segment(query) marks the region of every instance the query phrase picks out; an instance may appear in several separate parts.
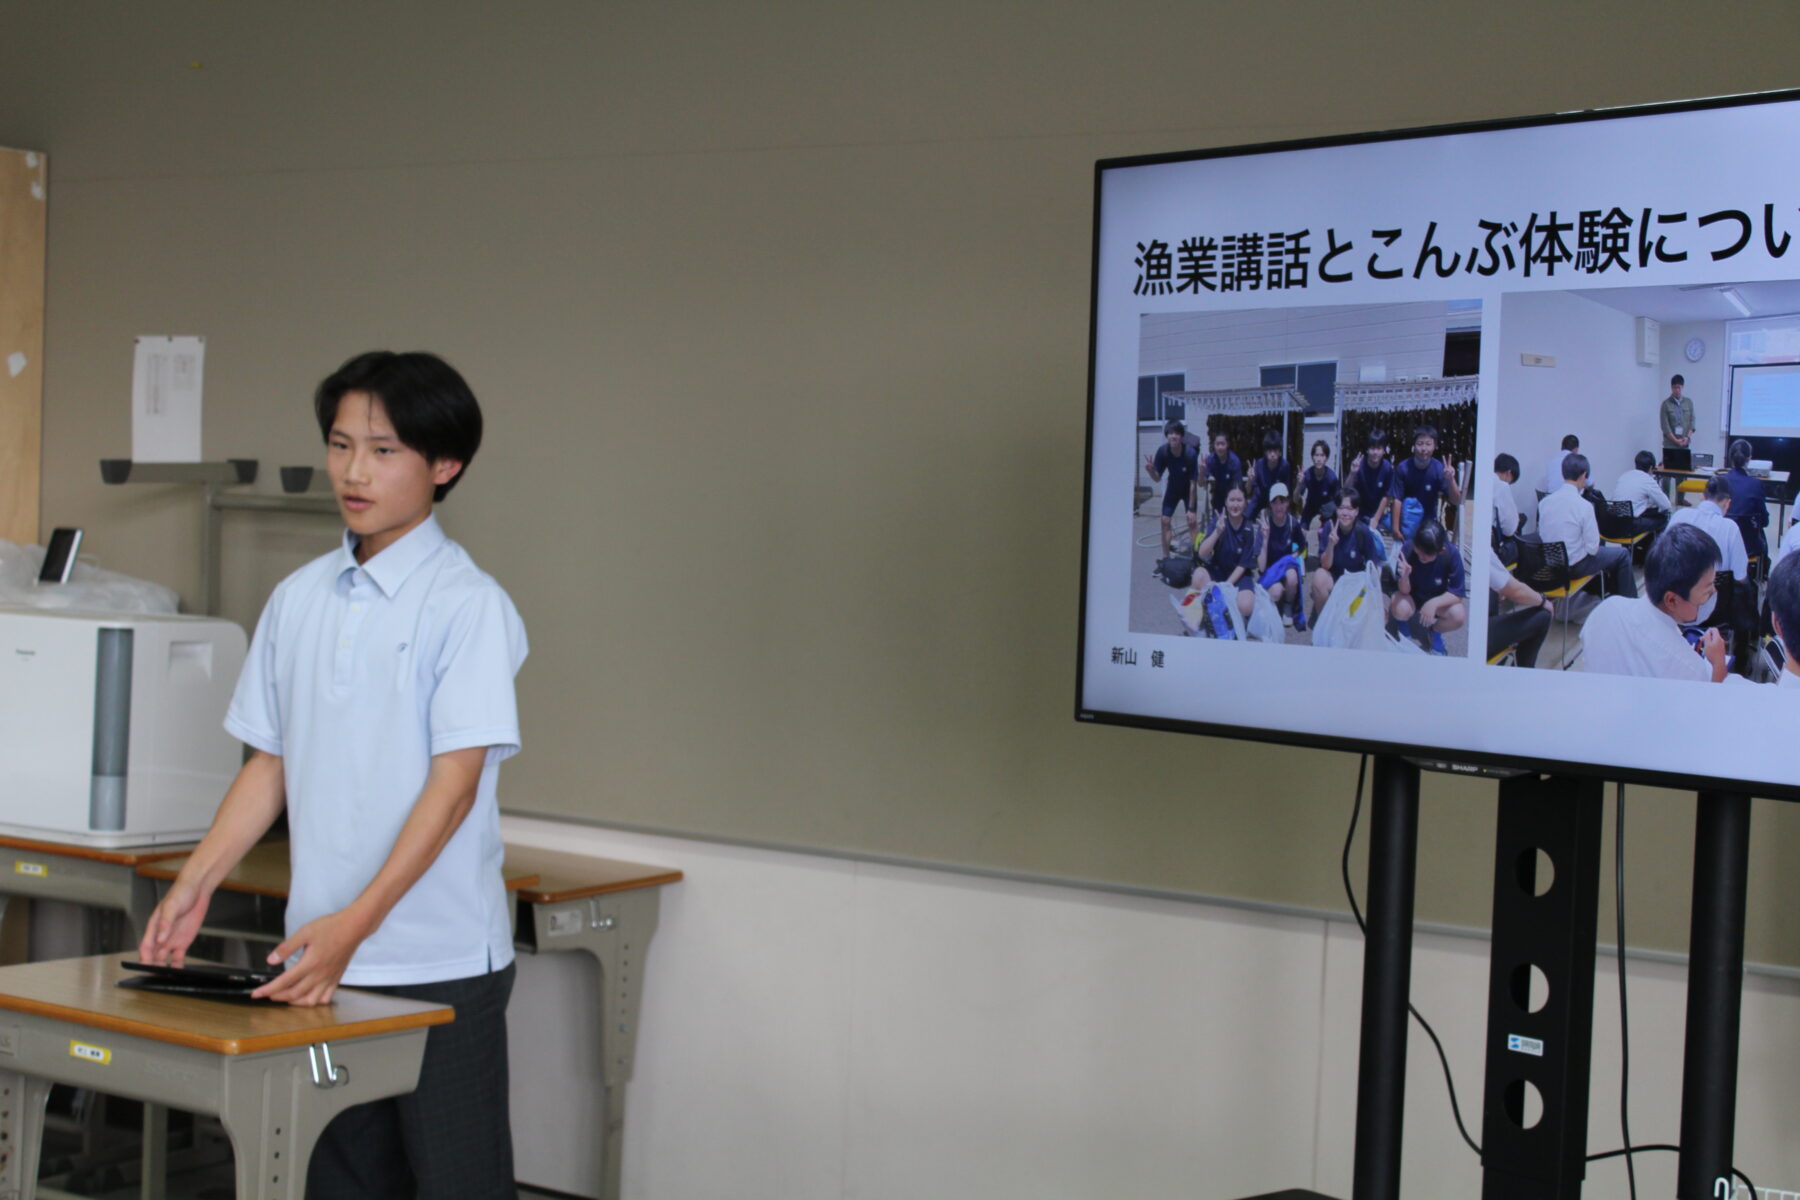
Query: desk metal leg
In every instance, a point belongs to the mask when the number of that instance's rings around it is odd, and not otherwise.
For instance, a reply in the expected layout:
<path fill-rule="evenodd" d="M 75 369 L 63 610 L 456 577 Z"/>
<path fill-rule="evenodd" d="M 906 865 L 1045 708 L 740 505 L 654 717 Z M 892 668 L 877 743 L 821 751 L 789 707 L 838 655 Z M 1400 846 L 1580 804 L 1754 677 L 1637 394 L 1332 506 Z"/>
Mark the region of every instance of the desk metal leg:
<path fill-rule="evenodd" d="M 23 1075 L 13 1070 L 0 1070 L 0 1200 L 31 1200 L 35 1193 L 39 1167 L 45 1108 L 51 1085 L 48 1081 Z"/>
<path fill-rule="evenodd" d="M 618 1200 L 621 1189 L 622 1142 L 626 1087 L 632 1075 L 642 990 L 643 959 L 657 923 L 659 890 L 648 888 L 532 907 L 536 949 L 542 952 L 581 950 L 593 955 L 600 968 L 599 1038 L 604 1085 L 603 1142 L 601 1200 Z"/>
<path fill-rule="evenodd" d="M 164 1105 L 146 1101 L 142 1107 L 142 1142 L 140 1158 L 140 1200 L 165 1200 L 168 1163 L 168 1143 L 169 1111 Z"/>
<path fill-rule="evenodd" d="M 305 1050 L 246 1057 L 226 1062 L 218 1115 L 232 1141 L 235 1159 L 236 1195 L 239 1200 L 304 1200 L 307 1167 L 318 1138 L 332 1118 L 349 1107 L 411 1090 L 416 1087 L 426 1030 L 344 1044 L 337 1051 L 338 1082 L 315 1082 L 317 1058 L 310 1060 Z"/>

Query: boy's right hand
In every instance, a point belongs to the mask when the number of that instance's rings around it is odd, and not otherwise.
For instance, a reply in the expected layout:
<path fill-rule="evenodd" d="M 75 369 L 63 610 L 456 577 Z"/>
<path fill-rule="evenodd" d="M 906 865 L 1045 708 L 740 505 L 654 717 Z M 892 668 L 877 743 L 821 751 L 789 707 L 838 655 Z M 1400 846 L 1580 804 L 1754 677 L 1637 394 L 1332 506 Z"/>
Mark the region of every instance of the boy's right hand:
<path fill-rule="evenodd" d="M 198 933 L 208 907 L 208 899 L 197 885 L 178 879 L 153 912 L 147 924 L 139 949 L 139 960 L 149 963 L 183 966 L 186 952 Z"/>

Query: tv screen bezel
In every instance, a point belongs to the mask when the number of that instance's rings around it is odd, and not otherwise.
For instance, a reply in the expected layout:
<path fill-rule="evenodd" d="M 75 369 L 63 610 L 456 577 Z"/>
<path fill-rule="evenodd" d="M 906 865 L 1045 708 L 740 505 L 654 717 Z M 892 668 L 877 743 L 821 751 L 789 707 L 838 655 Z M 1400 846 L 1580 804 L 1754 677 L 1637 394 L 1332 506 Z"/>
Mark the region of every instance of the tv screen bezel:
<path fill-rule="evenodd" d="M 1800 801 L 1800 786 L 1701 774 L 1521 756 L 1417 744 L 1115 712 L 1085 706 L 1091 536 L 1097 408 L 1097 379 L 1104 183 L 1108 171 L 1147 166 L 1555 126 L 1800 101 L 1800 88 L 1775 91 L 1415 127 L 1401 129 L 1102 159 L 1095 162 L 1090 289 L 1086 443 L 1084 448 L 1082 526 L 1077 641 L 1075 720 L 1080 723 L 1164 731 L 1312 749 L 1388 755 L 1470 767 L 1589 777 L 1682 790 L 1741 793 L 1776 800 Z"/>

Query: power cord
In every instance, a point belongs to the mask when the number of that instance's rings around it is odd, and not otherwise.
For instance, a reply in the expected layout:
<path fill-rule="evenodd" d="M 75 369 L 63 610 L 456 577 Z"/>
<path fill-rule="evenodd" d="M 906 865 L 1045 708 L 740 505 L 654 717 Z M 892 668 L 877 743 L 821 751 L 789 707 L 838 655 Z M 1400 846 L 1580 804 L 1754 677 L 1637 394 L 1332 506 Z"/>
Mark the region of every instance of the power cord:
<path fill-rule="evenodd" d="M 1621 1047 L 1620 1120 L 1624 1148 L 1588 1156 L 1586 1161 L 1591 1162 L 1613 1157 L 1624 1157 L 1627 1167 L 1630 1197 L 1637 1200 L 1634 1155 L 1647 1151 L 1664 1151 L 1679 1152 L 1679 1146 L 1663 1144 L 1632 1147 L 1628 1118 L 1630 1041 L 1629 1034 L 1625 948 L 1626 943 L 1625 906 L 1625 863 L 1624 854 L 1625 806 L 1624 783 L 1615 784 L 1615 901 L 1617 920 L 1616 953 L 1620 1007 Z M 1734 1166 L 1730 1172 L 1745 1184 L 1754 1200 L 1759 1193 L 1748 1177 Z"/>
<path fill-rule="evenodd" d="M 1632 1156 L 1648 1152 L 1667 1152 L 1680 1153 L 1680 1146 L 1671 1144 L 1646 1144 L 1627 1149 L 1619 1149 L 1587 1156 L 1586 1161 L 1592 1162 L 1615 1157 L 1625 1156 L 1629 1165 Z M 1754 1200 L 1761 1194 L 1749 1177 L 1733 1165 L 1729 1172 L 1743 1183 Z"/>
<path fill-rule="evenodd" d="M 1360 758 L 1354 806 L 1341 860 L 1341 872 L 1346 895 L 1354 918 L 1363 935 L 1367 937 L 1367 926 L 1355 896 L 1350 875 L 1350 854 L 1359 819 L 1369 758 L 1364 753 Z M 1408 1010 L 1430 1039 L 1437 1052 L 1444 1075 L 1453 1115 L 1459 1134 L 1475 1155 L 1479 1157 L 1483 1151 L 1467 1131 L 1459 1105 L 1455 1086 L 1446 1052 L 1438 1036 L 1416 1007 L 1409 1000 Z"/>

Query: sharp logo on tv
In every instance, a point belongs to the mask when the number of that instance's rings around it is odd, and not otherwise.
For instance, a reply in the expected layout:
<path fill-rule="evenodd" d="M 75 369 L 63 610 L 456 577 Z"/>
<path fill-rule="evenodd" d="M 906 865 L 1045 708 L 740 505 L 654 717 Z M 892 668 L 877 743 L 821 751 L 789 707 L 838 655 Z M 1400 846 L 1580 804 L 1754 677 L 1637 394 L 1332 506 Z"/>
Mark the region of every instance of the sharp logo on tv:
<path fill-rule="evenodd" d="M 1082 719 L 1422 757 L 1455 770 L 1543 769 L 1800 798 L 1800 765 L 1773 734 L 1800 713 L 1800 673 L 1777 636 L 1800 621 L 1800 535 L 1789 536 L 1800 444 L 1800 162 L 1781 150 L 1800 139 L 1800 92 L 1116 160 L 1098 163 L 1078 713 Z"/>

